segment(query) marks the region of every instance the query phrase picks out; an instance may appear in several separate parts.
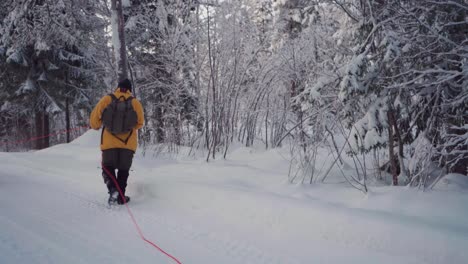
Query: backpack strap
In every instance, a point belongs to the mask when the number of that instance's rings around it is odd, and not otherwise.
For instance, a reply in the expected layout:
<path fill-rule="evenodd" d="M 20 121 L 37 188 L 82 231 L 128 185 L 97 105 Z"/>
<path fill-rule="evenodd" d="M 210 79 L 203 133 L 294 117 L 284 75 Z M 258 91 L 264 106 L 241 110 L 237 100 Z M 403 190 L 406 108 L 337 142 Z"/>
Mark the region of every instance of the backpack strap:
<path fill-rule="evenodd" d="M 116 96 L 112 93 L 109 93 L 108 96 L 110 96 L 113 101 L 118 100 Z"/>
<path fill-rule="evenodd" d="M 130 107 L 134 107 L 131 105 L 131 101 L 135 98 L 132 96 L 131 96 L 126 99 L 125 100 L 126 106 L 126 110 L 127 112 Z M 128 143 L 128 141 L 132 135 L 133 133 L 133 129 L 132 129 L 129 134 L 128 137 L 124 140 L 126 141 L 120 140 L 126 144 Z M 126 120 L 126 119 L 127 116 L 125 114 L 123 120 L 122 124 L 124 125 Z"/>
<path fill-rule="evenodd" d="M 125 98 L 125 110 L 122 121 L 122 131 L 125 126 L 125 123 L 127 118 L 128 104 L 129 100 L 128 102 Z"/>
<path fill-rule="evenodd" d="M 110 96 L 112 101 L 118 100 L 117 99 L 116 97 L 113 93 L 109 93 L 108 96 Z M 101 134 L 101 146 L 103 143 L 103 139 L 104 131 L 106 127 L 104 126 L 103 126 Z"/>
<path fill-rule="evenodd" d="M 129 134 L 125 140 L 120 138 L 115 134 L 109 131 L 108 132 L 120 141 L 126 145 L 127 145 L 129 140 L 133 133 L 133 131 L 132 129 L 129 133 Z"/>
<path fill-rule="evenodd" d="M 118 101 L 119 99 L 118 100 L 114 94 L 110 93 L 109 95 L 113 101 Z M 114 126 L 114 118 L 112 118 L 111 126 L 112 130 Z M 116 107 L 117 109 L 117 104 L 114 104 L 114 109 L 113 109 L 115 113 Z"/>

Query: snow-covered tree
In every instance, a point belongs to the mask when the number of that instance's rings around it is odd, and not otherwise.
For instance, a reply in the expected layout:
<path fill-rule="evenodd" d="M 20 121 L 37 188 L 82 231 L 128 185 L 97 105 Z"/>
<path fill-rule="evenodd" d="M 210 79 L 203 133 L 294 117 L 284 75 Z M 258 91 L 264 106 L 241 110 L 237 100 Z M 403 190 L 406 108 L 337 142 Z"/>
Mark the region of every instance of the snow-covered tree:
<path fill-rule="evenodd" d="M 36 1 L 27 0 L 12 2 L 8 7 L 8 12 L 2 21 L 0 32 L 0 49 L 3 60 L 2 65 L 6 67 L 12 81 L 3 84 L 9 87 L 5 96 L 5 103 L 14 103 L 24 116 L 35 115 L 35 135 L 48 134 L 50 129 L 51 116 L 65 111 L 69 111 L 72 104 L 76 112 L 83 108 L 89 108 L 89 97 L 92 90 L 101 86 L 104 72 L 101 63 L 106 53 L 105 49 L 104 28 L 106 23 L 101 16 L 102 12 L 100 2 L 85 0 L 64 0 L 54 1 L 46 0 Z M 49 143 L 48 139 L 37 140 L 37 148 L 47 147 Z M 67 127 L 71 126 L 67 119 Z M 10 106 L 3 109 L 12 109 Z"/>
<path fill-rule="evenodd" d="M 362 37 L 355 49 L 355 54 L 348 64 L 346 73 L 341 83 L 341 97 L 346 106 L 345 111 L 353 133 L 350 139 L 359 151 L 366 151 L 372 148 L 388 147 L 390 168 L 393 176 L 393 184 L 398 184 L 398 176 L 407 183 L 412 180 L 405 167 L 405 159 L 409 158 L 404 152 L 404 147 L 410 143 L 422 132 L 439 151 L 433 158 L 439 160 L 439 164 L 450 170 L 466 173 L 466 168 L 458 164 L 466 164 L 467 157 L 466 146 L 466 128 L 462 127 L 466 120 L 466 90 L 463 85 L 466 74 L 465 62 L 467 53 L 465 41 L 467 4 L 463 1 L 441 2 L 413 1 L 409 2 L 390 1 L 365 4 L 361 11 L 362 19 L 359 31 Z M 395 153 L 394 147 L 399 147 Z"/>
<path fill-rule="evenodd" d="M 342 153 L 348 153 L 356 168 L 356 176 L 345 176 L 349 183 L 363 191 L 367 191 L 368 157 L 372 155 L 385 158 L 376 162 L 377 171 L 385 170 L 391 174 L 391 183 L 429 186 L 432 167 L 443 168 L 447 171 L 467 174 L 468 153 L 467 100 L 467 2 L 462 0 L 444 1 L 283 0 L 229 0 L 221 1 L 173 0 L 56 0 L 24 0 L 0 2 L 0 76 L 4 81 L 0 83 L 1 136 L 16 133 L 47 134 L 47 127 L 58 127 L 57 118 L 49 118 L 56 113 L 71 112 L 77 114 L 71 120 L 79 120 L 80 110 L 89 106 L 91 93 L 102 94 L 105 80 L 110 88 L 125 75 L 134 81 L 134 93 L 143 103 L 147 118 L 145 127 L 139 135 L 143 144 L 165 143 L 171 147 L 187 145 L 208 150 L 207 159 L 216 158 L 217 152 L 226 155 L 234 140 L 250 146 L 260 142 L 268 148 L 289 144 L 292 148 L 293 164 L 303 178 L 294 176 L 290 179 L 311 182 L 324 179 L 332 167 L 322 170 L 317 168 L 319 153 L 325 148 L 334 159 L 332 166 L 344 166 Z M 337 146 L 337 136 L 346 138 L 345 146 Z M 129 56 L 127 64 L 121 56 L 112 56 L 112 52 Z M 123 6 L 121 15 L 113 8 Z M 119 16 L 124 23 L 114 21 Z"/>
<path fill-rule="evenodd" d="M 175 1 L 145 1 L 133 1 L 130 7 L 124 9 L 126 20 L 125 31 L 126 29 L 130 67 L 130 77 L 134 79 L 138 94 L 147 111 L 148 121 L 144 133 L 143 141 L 148 143 L 161 142 L 181 144 L 184 140 L 183 133 L 183 128 L 191 129 L 199 123 L 198 103 L 195 96 L 196 92 L 194 66 L 194 37 L 193 22 L 194 1 L 181 0 Z"/>

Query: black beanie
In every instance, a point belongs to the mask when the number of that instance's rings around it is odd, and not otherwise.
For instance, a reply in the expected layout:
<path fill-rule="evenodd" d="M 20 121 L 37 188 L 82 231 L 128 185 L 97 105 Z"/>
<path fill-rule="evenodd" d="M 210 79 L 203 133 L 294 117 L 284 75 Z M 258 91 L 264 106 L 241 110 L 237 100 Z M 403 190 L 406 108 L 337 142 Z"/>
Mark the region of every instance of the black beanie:
<path fill-rule="evenodd" d="M 125 92 L 127 90 L 131 91 L 132 89 L 132 85 L 130 81 L 131 80 L 125 79 L 123 80 L 122 80 L 118 83 L 118 87 L 120 88 L 122 92 Z"/>

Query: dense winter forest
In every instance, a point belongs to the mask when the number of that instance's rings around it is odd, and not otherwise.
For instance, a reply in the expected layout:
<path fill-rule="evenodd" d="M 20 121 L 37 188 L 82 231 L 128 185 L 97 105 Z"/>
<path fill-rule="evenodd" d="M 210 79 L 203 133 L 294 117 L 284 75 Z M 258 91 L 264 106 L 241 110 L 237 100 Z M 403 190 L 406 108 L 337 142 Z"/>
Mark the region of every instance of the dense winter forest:
<path fill-rule="evenodd" d="M 290 181 L 311 183 L 325 180 L 326 173 L 317 174 L 317 154 L 327 155 L 334 160 L 332 166 L 344 166 L 342 156 L 352 157 L 357 177 L 343 176 L 352 185 L 365 192 L 369 180 L 387 178 L 386 184 L 428 187 L 440 176 L 452 172 L 468 175 L 468 0 L 390 0 L 53 0 L 1 0 L 0 6 L 0 151 L 23 151 L 42 148 L 69 141 L 83 133 L 79 128 L 87 125 L 90 111 L 101 96 L 114 90 L 119 79 L 127 77 L 133 81 L 133 92 L 145 108 L 146 124 L 139 134 L 141 148 L 152 151 L 156 145 L 175 152 L 182 146 L 205 151 L 207 160 L 226 157 L 232 144 L 261 145 L 265 148 L 288 147 L 292 150 Z M 69 133 L 22 143 L 11 142 L 65 130 Z"/>

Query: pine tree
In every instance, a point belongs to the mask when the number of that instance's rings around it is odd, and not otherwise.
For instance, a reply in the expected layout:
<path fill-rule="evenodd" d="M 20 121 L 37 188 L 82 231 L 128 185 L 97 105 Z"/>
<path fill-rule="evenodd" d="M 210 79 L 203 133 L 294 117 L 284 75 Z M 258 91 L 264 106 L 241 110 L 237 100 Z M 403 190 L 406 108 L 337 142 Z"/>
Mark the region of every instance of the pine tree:
<path fill-rule="evenodd" d="M 104 71 L 101 65 L 105 54 L 103 49 L 105 41 L 103 32 L 106 23 L 102 18 L 102 7 L 94 1 L 84 0 L 75 1 L 67 0 L 52 1 L 48 0 L 35 1 L 27 0 L 12 3 L 0 29 L 0 48 L 3 52 L 5 66 L 10 70 L 12 82 L 7 82 L 9 89 L 6 95 L 8 101 L 14 102 L 25 117 L 33 115 L 35 119 L 33 126 L 37 136 L 50 133 L 51 117 L 66 110 L 71 111 L 66 106 L 71 104 L 77 109 L 90 107 L 89 96 L 93 89 L 101 85 Z M 37 141 L 36 148 L 43 148 L 49 146 L 49 138 Z"/>
<path fill-rule="evenodd" d="M 185 122 L 196 124 L 199 117 L 197 108 L 198 104 L 195 96 L 196 92 L 194 73 L 194 47 L 190 40 L 193 35 L 191 18 L 194 7 L 193 1 L 181 0 L 169 2 L 161 1 L 142 0 L 140 1 L 132 1 L 132 5 L 124 10 L 126 18 L 126 29 L 130 67 L 130 74 L 139 88 L 140 98 L 148 113 L 149 121 L 145 132 L 144 142 L 163 142 L 181 144 L 183 140 L 182 130 Z"/>
<path fill-rule="evenodd" d="M 352 140 L 358 152 L 367 151 L 373 148 L 387 147 L 389 152 L 389 161 L 394 185 L 398 184 L 398 174 L 405 183 L 423 178 L 413 179 L 405 167 L 405 159 L 411 158 L 404 154 L 404 147 L 411 144 L 421 132 L 440 152 L 432 154 L 432 160 L 452 171 L 459 171 L 466 174 L 466 169 L 458 164 L 466 162 L 467 154 L 463 136 L 467 132 L 461 124 L 467 119 L 462 117 L 466 110 L 466 93 L 463 89 L 463 76 L 466 76 L 466 69 L 461 68 L 467 50 L 462 48 L 464 40 L 462 36 L 466 31 L 462 21 L 466 15 L 467 5 L 460 1 L 442 3 L 421 1 L 404 2 L 398 1 L 376 2 L 363 6 L 361 12 L 364 16 L 359 31 L 362 37 L 360 42 L 355 49 L 356 53 L 348 65 L 346 74 L 341 83 L 341 97 L 346 106 L 350 125 L 353 129 Z M 454 127 L 456 133 L 446 132 Z M 412 171 L 413 176 L 421 173 Z"/>

